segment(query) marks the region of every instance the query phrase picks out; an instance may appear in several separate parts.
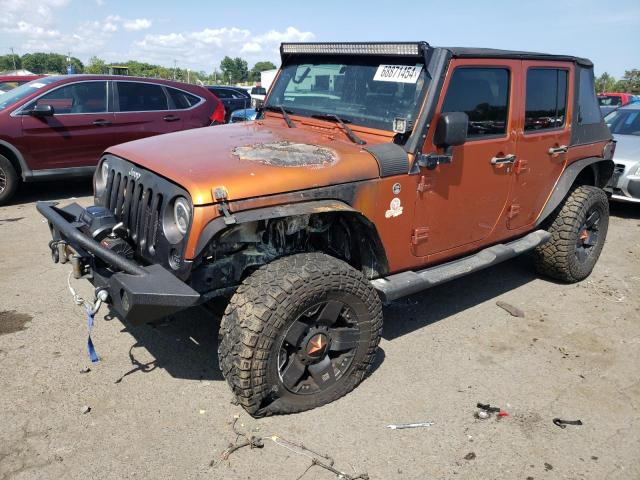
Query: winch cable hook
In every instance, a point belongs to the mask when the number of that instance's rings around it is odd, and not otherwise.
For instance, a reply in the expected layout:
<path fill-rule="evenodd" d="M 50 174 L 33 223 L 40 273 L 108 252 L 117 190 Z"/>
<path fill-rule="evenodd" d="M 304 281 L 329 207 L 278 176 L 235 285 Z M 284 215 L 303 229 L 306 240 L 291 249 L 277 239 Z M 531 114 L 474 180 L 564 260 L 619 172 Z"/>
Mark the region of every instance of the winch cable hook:
<path fill-rule="evenodd" d="M 96 297 L 94 302 L 89 302 L 79 295 L 71 285 L 71 276 L 73 272 L 70 272 L 67 279 L 68 288 L 76 305 L 84 307 L 87 315 L 88 336 L 87 341 L 87 349 L 89 357 L 92 363 L 100 362 L 91 337 L 91 333 L 94 322 L 94 318 L 101 306 L 108 296 L 106 290 L 101 289 L 96 291 Z"/>

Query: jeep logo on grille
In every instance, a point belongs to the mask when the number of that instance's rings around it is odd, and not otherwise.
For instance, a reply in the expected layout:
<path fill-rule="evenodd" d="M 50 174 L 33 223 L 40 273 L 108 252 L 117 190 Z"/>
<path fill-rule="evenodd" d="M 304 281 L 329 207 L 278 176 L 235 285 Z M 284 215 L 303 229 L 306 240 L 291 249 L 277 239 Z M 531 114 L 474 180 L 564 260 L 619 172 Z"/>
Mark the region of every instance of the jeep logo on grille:
<path fill-rule="evenodd" d="M 133 178 L 137 181 L 141 177 L 141 173 L 136 171 L 132 168 L 131 168 L 128 173 L 129 176 Z"/>

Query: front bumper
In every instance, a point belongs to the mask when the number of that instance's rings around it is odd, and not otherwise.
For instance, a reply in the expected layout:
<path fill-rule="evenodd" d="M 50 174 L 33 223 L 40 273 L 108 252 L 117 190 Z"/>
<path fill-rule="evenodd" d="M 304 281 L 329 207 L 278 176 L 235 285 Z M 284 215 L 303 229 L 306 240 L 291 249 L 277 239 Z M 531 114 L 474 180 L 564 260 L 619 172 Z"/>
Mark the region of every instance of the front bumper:
<path fill-rule="evenodd" d="M 634 163 L 627 162 L 623 163 L 616 163 L 613 176 L 610 183 L 612 196 L 612 199 L 616 200 L 639 203 L 640 201 L 640 175 L 638 175 L 640 168 L 640 162 Z"/>
<path fill-rule="evenodd" d="M 134 324 L 148 323 L 197 304 L 201 297 L 199 293 L 160 265 L 154 264 L 145 266 L 127 258 L 105 247 L 81 230 L 84 224 L 82 220 L 83 208 L 75 203 L 59 209 L 54 202 L 37 202 L 37 209 L 48 221 L 53 239 L 51 244 L 54 262 L 69 260 L 77 277 L 87 278 L 99 290 L 106 290 L 109 295 L 108 302 L 119 316 Z M 60 251 L 64 254 L 61 259 Z"/>

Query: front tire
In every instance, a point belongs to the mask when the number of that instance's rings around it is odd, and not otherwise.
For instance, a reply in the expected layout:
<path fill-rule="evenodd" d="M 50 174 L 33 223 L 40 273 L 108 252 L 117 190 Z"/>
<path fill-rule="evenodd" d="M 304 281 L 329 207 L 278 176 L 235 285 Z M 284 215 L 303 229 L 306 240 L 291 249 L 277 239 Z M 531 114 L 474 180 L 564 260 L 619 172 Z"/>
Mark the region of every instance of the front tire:
<path fill-rule="evenodd" d="M 370 369 L 376 353 L 382 326 L 382 306 L 378 295 L 361 273 L 342 261 L 321 253 L 304 253 L 281 258 L 261 267 L 245 279 L 231 299 L 221 323 L 219 346 L 219 363 L 223 373 L 240 404 L 253 416 L 301 412 L 329 403 L 345 395 L 358 385 Z"/>
<path fill-rule="evenodd" d="M 4 156 L 0 154 L 0 205 L 6 204 L 13 196 L 20 182 L 20 180 L 12 163 Z"/>
<path fill-rule="evenodd" d="M 537 270 L 542 274 L 561 281 L 572 283 L 580 281 L 589 276 L 599 257 L 603 247 L 608 229 L 609 215 L 609 205 L 607 196 L 602 189 L 591 186 L 581 186 L 574 189 L 552 215 L 549 221 L 547 229 L 552 235 L 552 239 L 535 250 Z"/>

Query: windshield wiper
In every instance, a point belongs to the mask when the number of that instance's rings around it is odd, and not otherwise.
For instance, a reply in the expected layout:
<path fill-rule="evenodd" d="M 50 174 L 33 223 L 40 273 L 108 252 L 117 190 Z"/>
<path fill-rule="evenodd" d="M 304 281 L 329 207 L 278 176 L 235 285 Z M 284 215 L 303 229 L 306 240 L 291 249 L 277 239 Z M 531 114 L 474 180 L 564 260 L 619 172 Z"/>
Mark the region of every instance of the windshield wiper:
<path fill-rule="evenodd" d="M 294 113 L 290 110 L 285 109 L 282 105 L 269 105 L 264 107 L 264 109 L 271 111 L 276 111 L 281 112 L 286 123 L 289 128 L 295 128 L 295 125 L 289 116 L 288 113 Z"/>
<path fill-rule="evenodd" d="M 367 143 L 360 138 L 353 132 L 351 128 L 346 125 L 345 121 L 338 116 L 334 114 L 315 114 L 310 116 L 313 118 L 328 120 L 333 120 L 339 123 L 339 124 L 343 129 L 350 140 L 359 145 L 363 145 Z"/>

